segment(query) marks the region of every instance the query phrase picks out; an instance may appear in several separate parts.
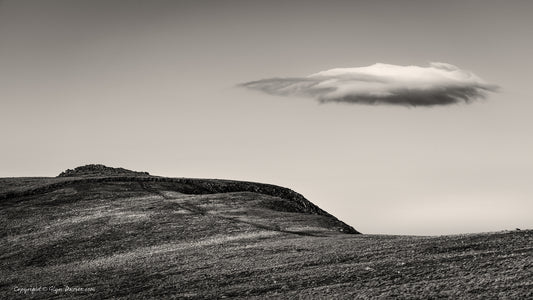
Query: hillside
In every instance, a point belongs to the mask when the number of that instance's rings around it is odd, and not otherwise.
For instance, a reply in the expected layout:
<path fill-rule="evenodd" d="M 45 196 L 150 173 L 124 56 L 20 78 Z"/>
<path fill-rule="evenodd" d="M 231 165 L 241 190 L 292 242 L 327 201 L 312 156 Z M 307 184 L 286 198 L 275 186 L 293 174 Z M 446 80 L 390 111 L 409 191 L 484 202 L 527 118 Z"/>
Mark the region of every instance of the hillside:
<path fill-rule="evenodd" d="M 363 235 L 290 189 L 261 183 L 211 179 L 165 178 L 119 168 L 91 165 L 65 171 L 55 178 L 0 178 L 0 263 L 3 275 L 0 279 L 0 298 L 67 298 L 78 297 L 101 298 L 220 298 L 224 297 L 259 298 L 423 298 L 434 297 L 463 298 L 531 298 L 533 294 L 533 232 L 529 230 L 483 234 L 430 237 Z"/>

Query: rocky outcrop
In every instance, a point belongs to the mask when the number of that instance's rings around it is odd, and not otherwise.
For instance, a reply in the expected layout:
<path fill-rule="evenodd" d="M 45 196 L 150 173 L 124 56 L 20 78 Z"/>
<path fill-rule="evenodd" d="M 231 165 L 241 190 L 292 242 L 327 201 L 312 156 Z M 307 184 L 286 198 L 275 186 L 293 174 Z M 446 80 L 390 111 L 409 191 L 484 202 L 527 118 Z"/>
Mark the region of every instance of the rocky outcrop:
<path fill-rule="evenodd" d="M 88 164 L 90 165 L 81 166 L 74 169 L 67 169 L 56 177 L 91 177 L 114 176 L 147 176 L 151 175 L 147 172 L 140 172 L 129 170 L 122 168 L 114 168 L 99 164 Z"/>

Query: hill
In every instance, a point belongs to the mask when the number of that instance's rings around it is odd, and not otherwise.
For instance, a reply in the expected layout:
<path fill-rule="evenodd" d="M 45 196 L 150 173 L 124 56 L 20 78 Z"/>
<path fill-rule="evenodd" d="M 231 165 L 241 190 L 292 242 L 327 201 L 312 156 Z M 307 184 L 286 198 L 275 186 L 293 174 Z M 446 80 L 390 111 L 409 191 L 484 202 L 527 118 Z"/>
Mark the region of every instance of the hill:
<path fill-rule="evenodd" d="M 215 179 L 168 178 L 127 170 L 96 165 L 90 165 L 63 172 L 56 178 L 0 178 L 0 262 L 3 275 L 0 279 L 0 298 L 66 298 L 79 297 L 102 298 L 221 298 L 226 297 L 257 298 L 420 298 L 437 297 L 460 298 L 526 298 L 532 296 L 533 232 L 529 230 L 483 234 L 430 237 L 363 235 L 290 189 L 267 184 Z"/>

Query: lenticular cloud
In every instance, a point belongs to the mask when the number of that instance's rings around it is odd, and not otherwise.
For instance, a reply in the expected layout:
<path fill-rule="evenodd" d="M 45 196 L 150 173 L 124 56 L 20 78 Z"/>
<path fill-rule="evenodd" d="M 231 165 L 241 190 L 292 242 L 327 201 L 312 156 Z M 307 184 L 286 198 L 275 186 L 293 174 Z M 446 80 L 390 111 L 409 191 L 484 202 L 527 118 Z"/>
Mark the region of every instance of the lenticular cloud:
<path fill-rule="evenodd" d="M 270 78 L 245 83 L 241 86 L 274 95 L 311 97 L 323 102 L 340 102 L 356 104 L 390 104 L 414 106 L 423 106 L 444 105 L 471 101 L 485 98 L 487 93 L 497 91 L 497 86 L 487 83 L 471 72 L 463 70 L 453 65 L 444 63 L 431 63 L 428 67 L 410 66 L 402 66 L 378 63 L 367 67 L 349 68 L 337 68 L 319 72 L 306 77 L 286 78 Z"/>

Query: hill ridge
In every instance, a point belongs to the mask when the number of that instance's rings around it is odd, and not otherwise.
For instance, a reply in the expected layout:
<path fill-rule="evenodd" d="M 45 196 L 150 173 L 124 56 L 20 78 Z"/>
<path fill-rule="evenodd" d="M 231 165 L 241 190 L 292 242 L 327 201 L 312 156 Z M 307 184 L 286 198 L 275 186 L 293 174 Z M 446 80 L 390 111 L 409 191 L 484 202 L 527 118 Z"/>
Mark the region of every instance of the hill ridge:
<path fill-rule="evenodd" d="M 182 178 L 161 177 L 150 175 L 146 172 L 131 171 L 123 168 L 113 168 L 102 165 L 87 165 L 62 172 L 59 176 L 52 178 L 52 182 L 21 190 L 8 190 L 0 194 L 0 206 L 4 206 L 13 201 L 17 202 L 23 200 L 20 198 L 44 194 L 68 187 L 82 184 L 103 183 L 131 182 L 144 183 L 168 183 L 171 189 L 180 193 L 192 195 L 204 195 L 222 193 L 249 192 L 276 197 L 290 201 L 292 206 L 293 212 L 324 216 L 332 219 L 339 227 L 339 231 L 351 234 L 358 234 L 360 233 L 351 226 L 346 224 L 308 200 L 302 195 L 288 188 L 275 185 L 255 182 L 220 179 Z"/>

